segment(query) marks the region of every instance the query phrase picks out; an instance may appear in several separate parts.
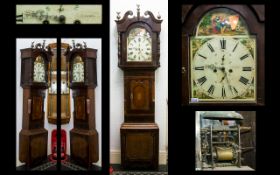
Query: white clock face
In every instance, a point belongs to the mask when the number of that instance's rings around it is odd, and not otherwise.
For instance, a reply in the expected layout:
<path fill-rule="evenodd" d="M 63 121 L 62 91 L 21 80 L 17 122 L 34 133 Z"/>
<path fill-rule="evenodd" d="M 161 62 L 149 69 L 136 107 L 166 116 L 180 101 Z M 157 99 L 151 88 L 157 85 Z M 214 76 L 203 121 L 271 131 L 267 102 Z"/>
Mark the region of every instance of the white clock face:
<path fill-rule="evenodd" d="M 84 82 L 84 63 L 81 61 L 79 62 L 74 62 L 73 67 L 73 75 L 72 82 Z M 77 57 L 74 59 L 81 60 L 81 58 L 82 57 Z"/>
<path fill-rule="evenodd" d="M 152 61 L 152 40 L 149 32 L 143 28 L 135 28 L 131 30 L 127 39 L 127 61 L 130 62 L 147 62 Z"/>
<path fill-rule="evenodd" d="M 249 49 L 244 45 L 240 41 L 230 37 L 216 37 L 205 42 L 196 52 L 191 60 L 192 93 L 192 97 L 196 96 L 205 97 L 205 99 L 226 100 L 243 99 L 243 100 L 255 98 L 256 84 L 256 61 Z M 196 86 L 196 90 L 194 93 L 194 86 Z M 255 48 L 255 42 L 254 44 L 253 48 Z"/>
<path fill-rule="evenodd" d="M 85 5 L 79 4 L 62 4 L 60 5 L 56 4 L 49 5 L 51 4 L 39 4 L 41 5 L 35 4 L 28 4 L 22 5 L 16 5 L 16 24 L 75 24 L 77 21 L 81 24 L 102 24 L 102 5 L 94 4 L 96 5 L 83 4 Z"/>
<path fill-rule="evenodd" d="M 43 61 L 43 58 L 40 56 L 38 56 L 35 61 L 34 64 L 33 80 L 35 82 L 45 82 L 45 65 Z"/>

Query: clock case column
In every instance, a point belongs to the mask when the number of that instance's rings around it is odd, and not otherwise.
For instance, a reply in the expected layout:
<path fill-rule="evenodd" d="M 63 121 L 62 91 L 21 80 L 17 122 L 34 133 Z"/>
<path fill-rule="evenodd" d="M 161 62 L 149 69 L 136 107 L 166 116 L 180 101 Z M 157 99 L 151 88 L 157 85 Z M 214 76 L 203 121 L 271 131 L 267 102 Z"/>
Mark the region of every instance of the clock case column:
<path fill-rule="evenodd" d="M 50 50 L 46 51 L 44 48 L 44 43 L 42 47 L 39 43 L 38 43 L 34 49 L 33 47 L 25 49 L 21 49 L 21 86 L 23 89 L 23 108 L 22 129 L 19 134 L 19 159 L 21 162 L 25 162 L 27 167 L 32 167 L 39 164 L 43 161 L 47 159 L 48 132 L 44 127 L 44 117 L 45 115 L 44 108 L 45 90 L 49 87 L 47 82 L 48 78 L 48 63 L 50 62 L 52 54 Z M 33 79 L 34 62 L 37 56 L 41 55 L 44 60 L 45 64 L 45 82 L 34 82 Z"/>
<path fill-rule="evenodd" d="M 74 120 L 74 128 L 70 132 L 70 149 L 71 159 L 75 160 L 79 164 L 85 166 L 90 167 L 93 162 L 97 162 L 99 159 L 99 154 L 98 133 L 95 126 L 95 87 L 97 86 L 96 67 L 96 49 L 86 48 L 86 46 L 82 47 L 81 44 L 74 44 L 72 51 L 69 46 L 66 53 L 65 53 L 68 64 L 70 64 L 70 87 L 72 90 L 72 94 L 74 102 L 74 110 L 73 114 Z M 73 60 L 77 55 L 81 57 L 84 63 L 84 82 L 72 82 L 73 70 Z"/>

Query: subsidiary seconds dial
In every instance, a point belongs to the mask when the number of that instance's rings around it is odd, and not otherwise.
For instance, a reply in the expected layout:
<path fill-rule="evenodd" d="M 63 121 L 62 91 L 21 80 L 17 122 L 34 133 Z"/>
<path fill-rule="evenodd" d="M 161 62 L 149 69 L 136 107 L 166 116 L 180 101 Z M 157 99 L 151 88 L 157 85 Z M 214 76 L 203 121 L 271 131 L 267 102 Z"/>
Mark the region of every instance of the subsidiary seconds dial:
<path fill-rule="evenodd" d="M 255 59 L 249 49 L 240 41 L 230 37 L 217 37 L 206 42 L 196 51 L 191 62 L 191 72 L 193 87 L 191 88 L 197 87 L 196 93 L 200 93 L 205 96 L 207 96 L 211 99 L 223 100 L 224 99 L 241 99 L 246 97 L 250 91 L 255 92 L 256 84 L 256 63 Z"/>

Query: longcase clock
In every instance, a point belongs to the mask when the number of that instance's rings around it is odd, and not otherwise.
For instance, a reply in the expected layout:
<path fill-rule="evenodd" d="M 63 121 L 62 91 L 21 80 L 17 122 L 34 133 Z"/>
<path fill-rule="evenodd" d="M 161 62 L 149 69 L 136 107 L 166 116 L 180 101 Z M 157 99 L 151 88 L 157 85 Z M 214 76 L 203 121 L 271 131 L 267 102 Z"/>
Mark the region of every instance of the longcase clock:
<path fill-rule="evenodd" d="M 70 88 L 72 89 L 72 93 L 74 104 L 74 110 L 73 114 L 74 120 L 74 128 L 70 132 L 70 153 L 71 158 L 75 160 L 79 164 L 90 167 L 93 162 L 97 162 L 99 160 L 98 139 L 98 134 L 95 125 L 95 87 L 97 86 L 96 67 L 97 49 L 87 48 L 85 42 L 83 45 L 79 43 L 75 44 L 73 40 L 73 47 L 69 47 L 65 53 L 68 66 L 70 67 L 70 72 L 69 76 L 70 82 Z"/>
<path fill-rule="evenodd" d="M 264 71 L 265 65 L 264 38 L 265 40 L 264 25 L 265 21 L 263 5 L 222 5 L 200 5 L 196 6 L 190 5 L 184 5 L 182 9 L 182 103 L 185 105 L 215 105 L 219 104 L 224 105 L 230 105 L 234 104 L 243 105 L 264 105 L 265 101 L 264 88 Z"/>
<path fill-rule="evenodd" d="M 159 144 L 159 130 L 158 126 L 155 122 L 155 116 L 154 109 L 155 103 L 154 92 L 155 70 L 160 66 L 159 61 L 160 42 L 159 37 L 161 29 L 161 21 L 159 15 L 157 20 L 150 11 L 145 11 L 144 16 L 140 16 L 140 10 L 138 5 L 137 12 L 137 16 L 129 17 L 133 15 L 133 11 L 127 11 L 122 18 L 122 20 L 118 13 L 116 23 L 117 23 L 118 39 L 118 65 L 124 72 L 124 122 L 121 126 L 121 163 L 124 168 L 143 168 L 156 169 L 158 166 Z"/>
<path fill-rule="evenodd" d="M 20 84 L 23 89 L 23 112 L 22 129 L 19 135 L 19 159 L 21 162 L 25 162 L 27 166 L 33 166 L 40 163 L 47 158 L 48 132 L 44 127 L 44 118 L 45 114 L 44 109 L 45 93 L 48 86 L 48 74 L 49 64 L 51 60 L 52 53 L 50 49 L 45 47 L 45 41 L 43 44 L 39 43 L 34 46 L 33 42 L 31 48 L 21 49 L 21 80 Z"/>

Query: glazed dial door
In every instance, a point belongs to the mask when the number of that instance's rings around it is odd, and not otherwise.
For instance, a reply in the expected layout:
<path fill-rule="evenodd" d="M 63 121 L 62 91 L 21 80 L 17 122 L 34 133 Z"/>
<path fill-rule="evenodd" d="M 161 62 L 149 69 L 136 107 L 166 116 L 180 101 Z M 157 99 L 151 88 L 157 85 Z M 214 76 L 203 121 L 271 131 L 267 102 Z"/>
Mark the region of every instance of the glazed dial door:
<path fill-rule="evenodd" d="M 84 82 L 84 62 L 83 62 L 81 57 L 79 56 L 78 56 L 74 58 L 73 68 L 73 72 L 71 73 L 73 73 L 72 82 Z"/>
<path fill-rule="evenodd" d="M 35 60 L 34 64 L 33 79 L 34 82 L 45 82 L 45 66 L 43 58 L 40 56 L 38 56 Z"/>
<path fill-rule="evenodd" d="M 207 99 L 226 100 L 242 99 L 245 101 L 249 94 L 253 92 L 253 98 L 255 98 L 256 72 L 256 61 L 251 51 L 246 47 L 242 44 L 241 40 L 237 40 L 233 38 L 229 37 L 216 37 L 205 42 L 197 51 L 194 55 L 194 57 L 191 61 L 192 87 L 197 86 L 197 92 L 192 91 L 193 96 L 199 93 Z M 256 43 L 252 43 L 253 45 Z"/>
<path fill-rule="evenodd" d="M 142 28 L 135 28 L 131 30 L 127 39 L 127 62 L 148 62 L 152 61 L 152 40 L 150 34 L 146 29 Z"/>

